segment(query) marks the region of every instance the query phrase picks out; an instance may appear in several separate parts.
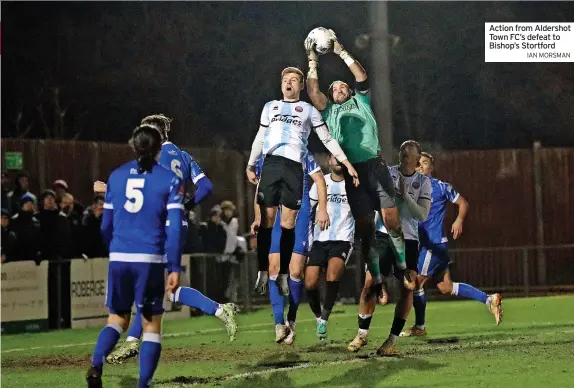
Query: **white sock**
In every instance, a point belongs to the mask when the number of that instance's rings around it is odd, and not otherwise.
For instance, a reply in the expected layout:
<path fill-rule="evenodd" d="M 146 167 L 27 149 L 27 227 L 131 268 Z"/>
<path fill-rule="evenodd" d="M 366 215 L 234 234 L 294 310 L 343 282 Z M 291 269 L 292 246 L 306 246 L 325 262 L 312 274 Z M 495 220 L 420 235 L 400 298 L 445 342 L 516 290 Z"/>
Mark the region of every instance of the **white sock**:
<path fill-rule="evenodd" d="M 126 340 L 126 342 L 138 342 L 139 340 L 140 339 L 132 336 L 128 336 Z"/>
<path fill-rule="evenodd" d="M 395 344 L 397 340 L 398 336 L 391 334 L 390 334 L 388 338 L 393 344 Z"/>
<path fill-rule="evenodd" d="M 270 275 L 269 278 L 269 280 L 276 281 L 278 276 L 279 275 Z"/>
<path fill-rule="evenodd" d="M 215 316 L 219 318 L 223 315 L 223 307 L 220 303 L 217 309 L 216 308 Z"/>
<path fill-rule="evenodd" d="M 423 330 L 425 329 L 425 325 L 415 325 L 414 327 L 417 329 Z"/>
<path fill-rule="evenodd" d="M 367 337 L 369 330 L 365 329 L 359 329 L 358 333 L 363 337 Z"/>

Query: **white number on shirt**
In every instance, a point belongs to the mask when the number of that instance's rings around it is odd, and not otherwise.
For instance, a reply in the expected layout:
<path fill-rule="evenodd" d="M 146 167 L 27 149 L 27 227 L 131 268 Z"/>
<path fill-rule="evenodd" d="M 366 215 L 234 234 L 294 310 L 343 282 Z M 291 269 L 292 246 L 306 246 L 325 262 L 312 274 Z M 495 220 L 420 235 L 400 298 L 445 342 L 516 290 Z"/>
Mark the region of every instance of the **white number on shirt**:
<path fill-rule="evenodd" d="M 180 160 L 174 159 L 171 162 L 171 170 L 181 179 L 183 179 L 183 174 L 180 168 L 181 164 Z"/>
<path fill-rule="evenodd" d="M 141 190 L 144 187 L 145 179 L 137 178 L 132 179 L 128 179 L 126 186 L 126 195 L 127 199 L 124 205 L 125 210 L 131 213 L 136 213 L 140 211 L 143 205 L 144 199 L 143 194 Z"/>

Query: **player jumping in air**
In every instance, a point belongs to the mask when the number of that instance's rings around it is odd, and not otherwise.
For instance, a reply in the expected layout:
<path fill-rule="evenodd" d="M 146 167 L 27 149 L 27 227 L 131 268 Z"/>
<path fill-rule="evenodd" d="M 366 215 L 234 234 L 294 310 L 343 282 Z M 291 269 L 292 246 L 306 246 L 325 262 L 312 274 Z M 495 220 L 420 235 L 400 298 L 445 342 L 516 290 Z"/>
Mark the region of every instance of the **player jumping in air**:
<path fill-rule="evenodd" d="M 401 145 L 399 154 L 400 164 L 389 168 L 398 195 L 397 200 L 402 227 L 405 235 L 406 255 L 406 264 L 412 278 L 416 279 L 418 252 L 418 224 L 427 218 L 431 205 L 431 195 L 432 187 L 429 178 L 416 171 L 421 153 L 420 146 L 416 141 L 408 140 Z M 358 319 L 359 331 L 356 337 L 348 346 L 348 350 L 355 352 L 367 344 L 368 331 L 377 302 L 377 295 L 369 292 L 372 281 L 372 275 L 367 271 L 364 288 L 361 293 L 359 315 Z M 389 337 L 376 352 L 384 356 L 396 354 L 395 343 L 405 325 L 406 320 L 413 304 L 413 291 L 408 289 L 403 285 L 400 289 L 400 297 L 395 308 L 394 318 Z M 383 276 L 389 276 L 393 266 L 396 266 L 390 237 L 377 211 L 376 215 L 377 233 L 377 246 L 379 253 L 379 265 Z"/>
<path fill-rule="evenodd" d="M 415 325 L 400 335 L 409 336 L 426 336 L 425 320 L 426 300 L 424 289 L 424 285 L 428 278 L 436 279 L 439 291 L 443 294 L 450 294 L 478 301 L 485 304 L 494 316 L 497 325 L 501 323 L 503 313 L 500 293 L 489 295 L 465 283 L 457 283 L 452 281 L 448 267 L 449 261 L 447 246 L 448 238 L 444 235 L 443 225 L 448 201 L 456 204 L 458 208 L 458 215 L 451 228 L 454 240 L 458 239 L 462 235 L 464 219 L 468 211 L 468 202 L 449 184 L 432 177 L 434 158 L 429 153 L 422 153 L 419 170 L 423 174 L 430 178 L 433 187 L 432 196 L 432 203 L 427 220 L 419 224 L 420 245 L 421 247 L 418 262 L 417 288 L 414 293 Z"/>
<path fill-rule="evenodd" d="M 330 229 L 322 230 L 316 225 L 313 234 L 313 243 L 305 274 L 305 284 L 310 306 L 317 320 L 316 336 L 321 340 L 325 340 L 327 336 L 327 323 L 339 289 L 339 282 L 352 251 L 355 222 L 350 209 L 347 198 L 345 180 L 342 168 L 332 155 L 329 160 L 329 164 L 331 173 L 325 176 L 327 184 L 327 209 L 331 222 Z M 318 286 L 321 269 L 326 269 L 326 293 L 323 306 L 321 307 Z M 317 188 L 314 184 L 309 195 L 313 206 L 317 201 Z"/>
<path fill-rule="evenodd" d="M 248 180 L 254 184 L 258 184 L 257 202 L 261 209 L 261 223 L 257 235 L 257 243 L 259 254 L 259 268 L 262 272 L 267 268 L 266 253 L 270 251 L 272 231 L 279 205 L 281 205 L 280 226 L 281 224 L 280 253 L 292 255 L 295 239 L 295 222 L 302 203 L 304 170 L 302 164 L 307 153 L 307 143 L 310 132 L 314 130 L 327 149 L 346 166 L 353 184 L 358 185 L 357 173 L 336 141 L 332 138 L 326 125 L 318 111 L 311 104 L 299 100 L 300 94 L 304 86 L 303 71 L 293 67 L 288 67 L 281 72 L 282 100 L 274 100 L 266 103 L 262 111 L 259 130 L 253 143 L 246 172 Z M 279 267 L 270 266 L 269 271 L 269 283 L 270 293 L 275 293 L 278 286 L 276 281 L 279 273 Z M 316 220 L 322 229 L 328 228 L 329 217 L 325 214 L 318 214 Z M 259 182 L 255 170 L 256 162 L 262 153 L 264 158 Z M 258 278 L 262 278 L 260 271 Z"/>
<path fill-rule="evenodd" d="M 303 181 L 303 200 L 295 223 L 295 240 L 293 252 L 280 252 L 280 245 L 281 230 L 280 217 L 281 209 L 279 209 L 272 232 L 272 240 L 270 250 L 267 255 L 261 251 L 269 266 L 277 267 L 280 263 L 279 281 L 283 273 L 288 273 L 289 278 L 287 292 L 282 292 L 280 284 L 278 289 L 271 288 L 270 297 L 275 322 L 276 342 L 291 345 L 295 339 L 296 317 L 304 286 L 302 280 L 309 247 L 309 236 L 312 225 L 311 203 L 309 199 L 309 186 L 308 175 L 312 178 L 317 188 L 319 202 L 317 211 L 327 214 L 327 194 L 325 181 L 320 167 L 315 160 L 311 153 L 307 153 L 304 162 L 305 173 Z M 255 220 L 252 226 L 252 233 L 259 227 L 261 218 L 259 206 L 255 202 Z M 287 325 L 285 325 L 284 310 L 284 298 L 285 294 L 289 295 L 289 307 L 287 315 Z M 256 174 L 259 179 L 264 157 L 260 157 L 256 166 Z"/>
<path fill-rule="evenodd" d="M 361 252 L 364 262 L 369 265 L 371 274 L 375 279 L 373 291 L 379 296 L 382 285 L 382 280 L 377 266 L 378 258 L 374 245 L 375 231 L 373 216 L 373 210 L 380 212 L 387 228 L 397 257 L 397 268 L 402 271 L 403 283 L 410 289 L 414 289 L 415 279 L 410 279 L 405 262 L 405 243 L 398 212 L 395 202 L 395 190 L 386 164 L 379 156 L 380 149 L 377 125 L 371 106 L 367 74 L 363 67 L 348 53 L 338 41 L 333 31 L 334 53 L 340 56 L 355 77 L 355 90 L 351 89 L 349 85 L 341 81 L 334 81 L 329 88 L 327 96 L 320 91 L 317 72 L 318 56 L 314 49 L 316 42 L 311 38 L 305 39 L 305 47 L 309 62 L 309 69 L 307 84 L 307 92 L 314 106 L 320 111 L 332 134 L 355 167 L 361 184 L 355 187 L 352 183 L 351 176 L 344 170 L 349 203 L 356 222 L 356 237 L 361 240 Z"/>
<path fill-rule="evenodd" d="M 167 291 L 173 293 L 178 289 L 181 267 L 181 245 L 180 236 L 183 218 L 183 188 L 181 180 L 172 172 L 158 165 L 162 139 L 158 129 L 154 126 L 144 124 L 134 130 L 130 143 L 138 159 L 127 163 L 112 172 L 108 181 L 101 228 L 103 238 L 110 251 L 106 299 L 109 315 L 107 325 L 99 334 L 86 378 L 89 388 L 102 388 L 103 361 L 116 344 L 121 334 L 129 326 L 132 304 L 136 304 L 143 327 L 143 336 L 139 361 L 140 367 L 138 388 L 148 388 L 160 358 L 161 348 L 161 328 L 164 294 L 166 290 L 164 270 L 166 258 L 171 271 L 167 280 Z"/>
<path fill-rule="evenodd" d="M 174 172 L 184 183 L 184 187 L 191 181 L 197 188 L 191 199 L 185 203 L 185 208 L 189 211 L 208 196 L 212 190 L 212 184 L 192 157 L 186 152 L 181 150 L 172 143 L 168 141 L 171 119 L 161 114 L 144 117 L 141 123 L 152 125 L 158 128 L 162 136 L 162 142 L 159 160 L 160 165 Z M 180 303 L 187 306 L 199 309 L 207 314 L 215 316 L 221 320 L 225 326 L 231 340 L 234 339 L 237 328 L 235 317 L 237 309 L 234 304 L 219 304 L 208 298 L 192 287 L 179 287 L 170 297 L 171 301 Z M 128 337 L 124 343 L 108 356 L 107 361 L 111 363 L 121 363 L 130 358 L 137 356 L 139 347 L 139 341 L 142 332 L 140 315 L 136 314 L 135 319 L 128 332 Z M 106 192 L 105 182 L 96 182 L 93 189 L 97 192 Z M 185 241 L 187 234 L 187 222 L 183 220 L 181 239 Z"/>

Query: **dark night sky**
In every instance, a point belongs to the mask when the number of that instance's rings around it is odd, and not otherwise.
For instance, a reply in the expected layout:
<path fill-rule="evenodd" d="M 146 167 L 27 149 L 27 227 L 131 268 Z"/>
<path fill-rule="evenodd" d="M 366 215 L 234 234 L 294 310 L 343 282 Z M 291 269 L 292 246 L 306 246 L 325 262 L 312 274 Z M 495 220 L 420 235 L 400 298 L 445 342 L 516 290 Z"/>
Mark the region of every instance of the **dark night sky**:
<path fill-rule="evenodd" d="M 312 28 L 320 25 L 334 29 L 345 45 L 369 70 L 370 58 L 368 50 L 361 50 L 352 45 L 356 36 L 369 30 L 368 4 L 355 2 L 224 3 L 190 2 L 62 3 L 2 2 L 2 136 L 18 136 L 30 126 L 26 138 L 53 136 L 86 140 L 124 142 L 142 116 L 160 111 L 175 118 L 172 139 L 186 145 L 248 148 L 256 131 L 261 108 L 265 101 L 280 97 L 279 74 L 282 68 L 291 65 L 307 67 L 302 41 Z M 446 148 L 529 147 L 534 139 L 541 139 L 545 145 L 574 145 L 574 84 L 572 64 L 484 64 L 484 21 L 561 22 L 574 21 L 574 5 L 570 3 L 499 2 L 491 3 L 402 2 L 389 4 L 389 30 L 402 39 L 393 51 L 391 71 L 395 143 L 411 137 Z M 320 81 L 325 87 L 335 78 L 349 78 L 350 74 L 338 57 L 321 56 Z M 54 86 L 60 91 L 60 109 L 68 108 L 60 126 L 54 118 Z M 19 133 L 13 121 L 20 110 L 22 114 Z"/>

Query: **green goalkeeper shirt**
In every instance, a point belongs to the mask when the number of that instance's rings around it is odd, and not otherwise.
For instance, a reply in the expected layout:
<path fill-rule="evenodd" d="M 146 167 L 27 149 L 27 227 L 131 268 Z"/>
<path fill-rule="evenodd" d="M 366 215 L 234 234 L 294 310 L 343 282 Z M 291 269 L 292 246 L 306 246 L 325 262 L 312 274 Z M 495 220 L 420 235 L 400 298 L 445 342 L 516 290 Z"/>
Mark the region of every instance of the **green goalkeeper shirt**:
<path fill-rule="evenodd" d="M 355 95 L 343 104 L 336 104 L 329 101 L 326 107 L 321 113 L 333 137 L 340 145 L 351 163 L 358 163 L 377 157 L 380 150 L 377 125 L 371 106 L 370 96 L 356 91 Z"/>

